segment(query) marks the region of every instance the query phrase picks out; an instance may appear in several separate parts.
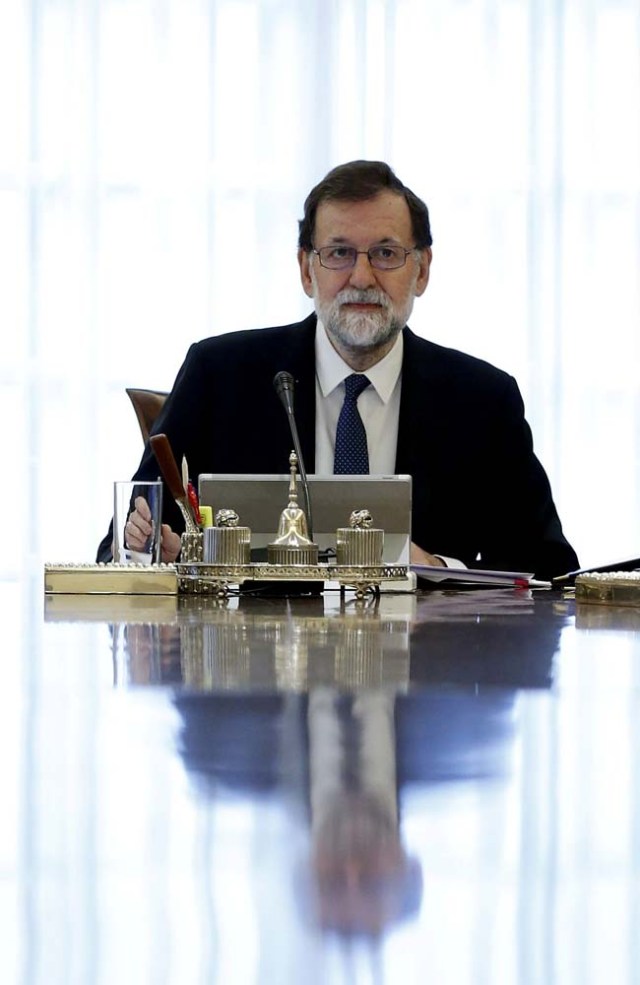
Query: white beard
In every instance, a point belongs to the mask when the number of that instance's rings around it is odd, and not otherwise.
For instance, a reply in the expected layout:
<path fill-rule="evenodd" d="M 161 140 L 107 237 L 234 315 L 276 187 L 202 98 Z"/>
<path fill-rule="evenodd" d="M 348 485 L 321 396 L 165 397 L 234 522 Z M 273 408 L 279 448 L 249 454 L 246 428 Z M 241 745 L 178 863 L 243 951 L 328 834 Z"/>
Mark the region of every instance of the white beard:
<path fill-rule="evenodd" d="M 335 339 L 342 346 L 349 349 L 374 349 L 394 339 L 406 324 L 413 306 L 413 298 L 409 297 L 405 305 L 399 310 L 395 310 L 389 298 L 383 291 L 375 289 L 359 290 L 352 288 L 346 288 L 339 292 L 331 302 L 323 303 L 319 300 L 317 288 L 314 282 L 314 301 L 317 314 L 331 338 Z M 362 312 L 342 310 L 342 305 L 355 302 L 381 305 L 378 311 Z"/>

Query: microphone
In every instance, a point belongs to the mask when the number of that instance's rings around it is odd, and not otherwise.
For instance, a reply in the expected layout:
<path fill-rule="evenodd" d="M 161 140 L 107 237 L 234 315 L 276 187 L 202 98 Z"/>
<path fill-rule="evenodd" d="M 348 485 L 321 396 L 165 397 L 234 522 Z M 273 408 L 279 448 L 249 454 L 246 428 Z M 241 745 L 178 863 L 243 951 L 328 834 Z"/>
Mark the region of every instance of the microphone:
<path fill-rule="evenodd" d="M 294 378 L 289 372 L 279 371 L 273 379 L 274 388 L 284 407 L 288 419 L 295 452 L 297 456 L 300 476 L 302 483 L 309 538 L 313 541 L 313 527 L 309 487 L 296 424 L 293 405 L 294 387 Z"/>

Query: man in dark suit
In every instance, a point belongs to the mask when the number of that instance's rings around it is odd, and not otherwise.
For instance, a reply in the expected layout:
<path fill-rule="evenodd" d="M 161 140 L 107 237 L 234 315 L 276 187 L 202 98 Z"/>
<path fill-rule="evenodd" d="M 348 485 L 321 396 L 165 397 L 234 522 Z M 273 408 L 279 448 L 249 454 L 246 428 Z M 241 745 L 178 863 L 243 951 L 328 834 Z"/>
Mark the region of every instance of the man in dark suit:
<path fill-rule="evenodd" d="M 278 473 L 286 471 L 291 443 L 288 422 L 272 387 L 273 376 L 286 370 L 296 379 L 296 416 L 307 472 L 356 471 L 339 436 L 349 376 L 366 377 L 364 390 L 354 400 L 367 437 L 356 464 L 373 473 L 409 473 L 413 476 L 412 560 L 430 564 L 459 564 L 534 572 L 545 579 L 577 567 L 576 554 L 564 538 L 546 474 L 536 456 L 516 380 L 486 362 L 416 337 L 406 325 L 415 299 L 425 291 L 429 278 L 432 240 L 427 206 L 382 162 L 355 161 L 335 168 L 309 193 L 300 225 L 298 259 L 303 289 L 314 302 L 316 313 L 294 325 L 222 335 L 192 345 L 154 430 L 166 433 L 178 461 L 186 454 L 193 477 L 203 472 Z M 174 560 L 179 550 L 180 517 L 172 502 L 166 503 L 163 536 L 163 559 Z M 135 477 L 155 478 L 159 469 L 148 446 Z M 146 518 L 135 513 L 128 527 L 129 542 L 145 534 Z M 109 559 L 110 533 L 99 547 L 99 560 Z"/>

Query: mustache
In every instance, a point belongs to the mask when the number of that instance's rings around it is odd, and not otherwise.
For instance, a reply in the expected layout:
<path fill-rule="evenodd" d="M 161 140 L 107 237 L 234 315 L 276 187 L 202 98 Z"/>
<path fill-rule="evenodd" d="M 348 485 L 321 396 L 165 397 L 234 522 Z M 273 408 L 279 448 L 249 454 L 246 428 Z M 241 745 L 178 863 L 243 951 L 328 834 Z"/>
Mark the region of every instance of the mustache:
<path fill-rule="evenodd" d="M 388 311 L 391 305 L 388 296 L 383 292 L 374 288 L 361 290 L 353 288 L 344 288 L 335 296 L 335 302 L 339 305 L 351 303 L 370 304 L 376 304 Z"/>

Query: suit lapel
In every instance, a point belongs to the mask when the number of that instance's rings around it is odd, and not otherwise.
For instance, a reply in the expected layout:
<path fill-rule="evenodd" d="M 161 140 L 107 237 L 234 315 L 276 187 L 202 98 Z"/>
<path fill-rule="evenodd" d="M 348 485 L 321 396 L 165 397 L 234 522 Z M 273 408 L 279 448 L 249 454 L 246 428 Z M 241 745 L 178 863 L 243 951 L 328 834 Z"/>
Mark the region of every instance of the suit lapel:
<path fill-rule="evenodd" d="M 436 349 L 427 341 L 419 338 L 405 327 L 402 374 L 402 382 L 396 460 L 396 473 L 401 474 L 410 474 L 414 479 L 412 494 L 414 516 L 427 515 L 431 494 L 430 475 L 442 467 L 438 434 L 439 408 L 444 388 L 444 381 L 436 366 Z"/>
<path fill-rule="evenodd" d="M 409 329 L 404 328 L 404 339 L 401 395 L 396 462 L 396 472 L 401 473 L 423 473 L 433 443 L 434 425 L 437 420 L 438 393 L 442 390 L 430 361 L 428 349 L 430 344 L 424 340 L 417 338 Z"/>

